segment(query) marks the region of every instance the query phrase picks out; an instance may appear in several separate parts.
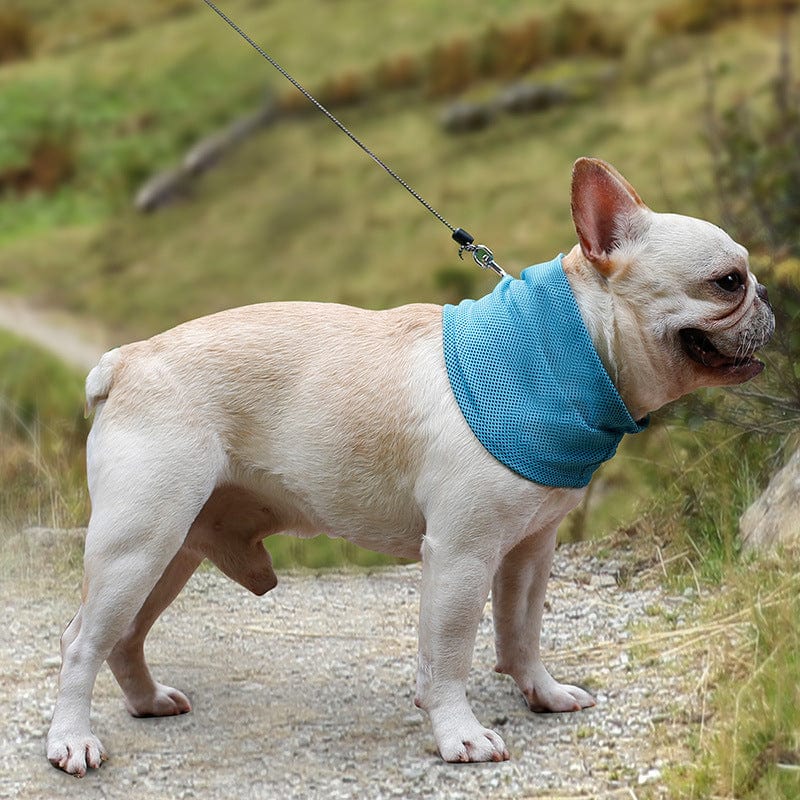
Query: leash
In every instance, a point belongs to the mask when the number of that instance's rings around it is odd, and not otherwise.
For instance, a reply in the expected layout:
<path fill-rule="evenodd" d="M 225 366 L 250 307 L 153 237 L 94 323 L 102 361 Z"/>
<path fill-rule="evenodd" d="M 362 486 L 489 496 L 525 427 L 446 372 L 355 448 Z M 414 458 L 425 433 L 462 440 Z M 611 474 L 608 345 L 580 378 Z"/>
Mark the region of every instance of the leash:
<path fill-rule="evenodd" d="M 396 181 L 438 220 L 450 230 L 454 241 L 459 245 L 458 257 L 462 258 L 465 251 L 471 254 L 476 264 L 483 269 L 490 269 L 502 278 L 508 275 L 496 262 L 492 250 L 484 245 L 474 243 L 474 237 L 462 228 L 451 225 L 440 213 L 355 135 L 259 45 L 240 27 L 210 0 L 202 0 L 213 11 L 298 90 L 322 113 L 390 176 Z"/>

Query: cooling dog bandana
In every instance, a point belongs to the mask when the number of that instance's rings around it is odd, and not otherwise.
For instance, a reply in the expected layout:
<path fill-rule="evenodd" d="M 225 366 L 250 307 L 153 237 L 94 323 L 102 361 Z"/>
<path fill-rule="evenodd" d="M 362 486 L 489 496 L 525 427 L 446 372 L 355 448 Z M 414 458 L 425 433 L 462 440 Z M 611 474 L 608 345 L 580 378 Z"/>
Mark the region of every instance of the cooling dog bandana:
<path fill-rule="evenodd" d="M 630 415 L 594 347 L 565 274 L 561 255 L 552 261 L 525 269 L 519 279 L 505 277 L 490 294 L 476 301 L 466 299 L 456 306 L 446 305 L 443 310 L 444 353 L 450 384 L 464 417 L 477 438 L 496 459 L 529 480 L 552 487 L 586 487 L 597 467 L 613 456 L 624 434 L 644 431 L 649 421 L 636 422 Z"/>

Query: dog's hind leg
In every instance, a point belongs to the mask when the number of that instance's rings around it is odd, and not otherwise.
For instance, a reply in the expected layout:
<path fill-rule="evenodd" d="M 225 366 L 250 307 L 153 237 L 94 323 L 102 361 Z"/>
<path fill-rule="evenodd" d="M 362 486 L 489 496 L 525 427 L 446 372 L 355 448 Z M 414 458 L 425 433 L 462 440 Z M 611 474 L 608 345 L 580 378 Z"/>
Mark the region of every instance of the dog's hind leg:
<path fill-rule="evenodd" d="M 122 519 L 105 518 L 101 524 L 110 529 L 103 538 L 109 544 L 90 544 L 94 526 L 87 537 L 85 596 L 81 608 L 62 641 L 62 665 L 59 677 L 59 690 L 48 739 L 47 752 L 50 762 L 72 774 L 84 775 L 88 766 L 98 767 L 105 756 L 102 746 L 90 729 L 89 718 L 92 692 L 99 668 L 130 624 L 180 545 L 191 520 L 186 520 L 185 526 L 166 527 L 158 524 L 145 528 Z M 151 546 L 137 550 L 124 546 L 137 536 L 147 537 Z"/>
<path fill-rule="evenodd" d="M 130 714 L 137 717 L 177 715 L 191 711 L 191 705 L 188 699 L 181 691 L 159 683 L 153 679 L 145 659 L 144 650 L 144 641 L 152 626 L 161 614 L 177 596 L 203 559 L 203 554 L 182 546 L 167 567 L 127 630 L 116 644 L 107 660 L 110 667 L 125 696 L 125 704 Z"/>
<path fill-rule="evenodd" d="M 144 642 L 151 628 L 166 608 L 173 602 L 204 558 L 209 557 L 227 574 L 255 593 L 261 594 L 274 587 L 276 581 L 268 554 L 257 541 L 245 550 L 237 540 L 233 542 L 239 547 L 208 547 L 208 541 L 199 542 L 193 533 L 198 530 L 206 531 L 197 524 L 205 516 L 201 513 L 187 538 L 192 546 L 183 545 L 167 567 L 127 630 L 114 647 L 107 661 L 124 694 L 126 706 L 130 714 L 136 717 L 167 716 L 191 712 L 191 705 L 187 697 L 179 690 L 162 684 L 154 680 L 145 659 Z M 69 647 L 80 629 L 83 613 L 81 607 L 62 636 L 62 652 Z M 241 566 L 231 559 L 233 555 L 241 555 Z M 205 546 L 202 551 L 197 549 L 197 545 Z"/>
<path fill-rule="evenodd" d="M 174 557 L 131 624 L 110 654 L 108 662 L 125 695 L 126 707 L 133 716 L 164 716 L 180 714 L 191 710 L 190 701 L 179 690 L 160 684 L 153 679 L 144 657 L 144 641 L 155 621 L 176 597 L 204 557 L 208 558 L 227 575 L 259 596 L 273 588 L 277 582 L 270 558 L 261 541 L 276 526 L 272 515 L 251 493 L 231 485 L 216 487 L 191 527 L 183 545 Z"/>
<path fill-rule="evenodd" d="M 221 455 L 215 456 L 214 444 L 187 435 L 186 431 L 162 421 L 159 438 L 168 445 L 162 448 L 153 447 L 152 431 L 147 436 L 131 428 L 122 430 L 104 425 L 102 446 L 90 441 L 89 474 L 93 509 L 86 540 L 83 602 L 77 616 L 68 628 L 62 642 L 62 661 L 58 694 L 46 750 L 51 763 L 72 774 L 83 776 L 88 767 L 98 767 L 106 754 L 90 728 L 91 697 L 98 670 L 131 624 L 182 546 L 191 525 L 212 490 L 223 461 Z"/>

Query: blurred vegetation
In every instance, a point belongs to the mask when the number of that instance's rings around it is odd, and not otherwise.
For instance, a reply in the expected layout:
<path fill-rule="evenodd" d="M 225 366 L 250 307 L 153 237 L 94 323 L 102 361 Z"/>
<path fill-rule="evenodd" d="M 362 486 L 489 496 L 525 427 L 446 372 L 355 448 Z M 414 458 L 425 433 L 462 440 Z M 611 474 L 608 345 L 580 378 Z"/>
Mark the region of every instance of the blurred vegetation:
<path fill-rule="evenodd" d="M 741 800 L 796 798 L 800 795 L 800 633 L 796 623 L 800 616 L 797 565 L 800 549 L 793 548 L 772 558 L 750 561 L 741 557 L 738 519 L 783 462 L 800 444 L 800 82 L 793 67 L 792 34 L 797 21 L 787 17 L 782 31 L 775 75 L 757 91 L 744 94 L 731 104 L 719 105 L 713 78 L 709 79 L 707 143 L 712 159 L 713 184 L 724 227 L 751 250 L 751 260 L 769 289 L 779 328 L 769 352 L 768 370 L 756 384 L 723 393 L 706 392 L 680 402 L 672 411 L 683 423 L 706 420 L 691 444 L 684 465 L 641 523 L 658 536 L 668 554 L 687 553 L 685 558 L 673 572 L 679 580 L 725 582 L 721 601 L 706 611 L 707 619 L 724 629 L 732 620 L 746 631 L 713 647 L 707 643 L 706 659 L 713 669 L 710 694 L 702 699 L 715 717 L 709 733 L 694 743 L 694 763 L 671 772 L 672 796 L 683 798 L 737 797 Z"/>
<path fill-rule="evenodd" d="M 791 35 L 794 29 L 788 22 L 781 35 L 779 63 L 776 74 L 759 95 L 743 98 L 728 108 L 718 110 L 714 104 L 714 86 L 710 86 L 708 140 L 713 159 L 713 178 L 723 225 L 750 248 L 755 267 L 773 288 L 772 300 L 777 320 L 777 332 L 769 373 L 757 392 L 746 390 L 737 392 L 737 397 L 753 399 L 762 425 L 771 421 L 797 426 L 800 415 L 800 81 L 792 64 Z M 750 414 L 747 419 L 750 427 L 757 425 Z"/>
<path fill-rule="evenodd" d="M 690 755 L 685 764 L 671 769 L 669 779 L 670 797 L 682 800 L 725 797 L 740 800 L 793 800 L 800 795 L 800 632 L 796 623 L 800 615 L 800 577 L 787 561 L 787 553 L 777 559 L 741 564 L 727 573 L 725 590 L 705 611 L 706 622 L 716 627 L 714 640 L 697 647 L 710 669 L 707 689 L 701 700 L 705 718 L 698 736 L 690 745 Z M 793 552 L 795 563 L 799 553 Z"/>
<path fill-rule="evenodd" d="M 660 29 L 668 33 L 707 33 L 734 20 L 752 19 L 762 15 L 781 14 L 796 10 L 800 4 L 797 0 L 674 0 L 667 3 L 656 12 L 656 20 Z"/>
<path fill-rule="evenodd" d="M 19 8 L 5 8 L 0 10 L 0 64 L 29 57 L 33 50 L 34 29 L 30 18 Z"/>
<path fill-rule="evenodd" d="M 244 145 L 224 166 L 196 183 L 189 201 L 147 218 L 131 212 L 131 193 L 149 176 L 176 163 L 197 140 L 288 90 L 284 82 L 202 5 L 164 16 L 160 3 L 85 2 L 70 15 L 62 5 L 36 0 L 24 6 L 36 32 L 34 53 L 0 69 L 0 166 L 6 201 L 0 203 L 0 286 L 103 320 L 122 339 L 142 337 L 188 317 L 255 300 L 297 298 L 336 300 L 374 306 L 450 298 L 435 277 L 440 266 L 454 265 L 452 244 L 437 226 L 320 115 L 311 115 L 276 126 Z M 516 270 L 568 246 L 573 237 L 568 212 L 568 167 L 577 155 L 598 151 L 636 175 L 639 184 L 659 192 L 678 120 L 687 102 L 686 79 L 700 64 L 681 66 L 683 44 L 659 38 L 648 26 L 658 2 L 588 2 L 554 11 L 550 3 L 416 3 L 400 12 L 390 4 L 300 2 L 264 4 L 233 0 L 225 7 L 309 86 L 333 101 L 349 102 L 344 120 L 430 200 L 486 241 L 502 241 L 503 263 Z M 605 74 L 610 63 L 637 70 L 632 38 L 620 40 L 620 31 L 635 30 L 654 38 L 647 52 L 676 50 L 670 69 L 647 69 L 652 86 L 629 82 L 601 103 L 582 103 L 543 114 L 514 117 L 480 136 L 457 140 L 442 133 L 437 124 L 440 100 L 430 96 L 432 54 L 452 41 L 465 41 L 473 82 L 458 77 L 460 88 L 478 92 L 517 78 L 567 82 L 590 71 Z M 670 193 L 692 204 L 692 170 L 707 168 L 693 130 L 681 142 L 686 161 L 670 171 Z M 60 168 L 45 192 L 36 178 L 41 142 L 61 144 Z M 116 11 L 132 20 L 124 34 L 103 36 L 95 16 Z M 737 30 L 734 50 L 758 56 L 764 37 Z M 491 276 L 481 275 L 473 291 L 490 288 Z"/>
<path fill-rule="evenodd" d="M 0 494 L 0 530 L 11 523 L 63 527 L 70 527 L 85 522 L 88 512 L 84 466 L 85 441 L 89 426 L 83 415 L 83 380 L 54 357 L 12 335 L 0 331 Z"/>

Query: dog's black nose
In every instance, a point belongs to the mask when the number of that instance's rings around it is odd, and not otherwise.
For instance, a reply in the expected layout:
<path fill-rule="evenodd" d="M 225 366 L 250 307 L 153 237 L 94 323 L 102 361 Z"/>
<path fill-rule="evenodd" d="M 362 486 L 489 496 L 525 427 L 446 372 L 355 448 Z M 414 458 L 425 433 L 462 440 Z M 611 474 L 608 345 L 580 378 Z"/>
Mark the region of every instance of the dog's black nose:
<path fill-rule="evenodd" d="M 764 285 L 757 283 L 756 288 L 756 293 L 759 298 L 766 303 L 769 304 L 768 291 Z"/>

